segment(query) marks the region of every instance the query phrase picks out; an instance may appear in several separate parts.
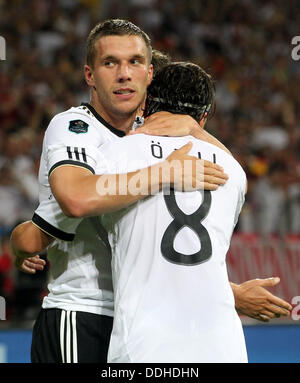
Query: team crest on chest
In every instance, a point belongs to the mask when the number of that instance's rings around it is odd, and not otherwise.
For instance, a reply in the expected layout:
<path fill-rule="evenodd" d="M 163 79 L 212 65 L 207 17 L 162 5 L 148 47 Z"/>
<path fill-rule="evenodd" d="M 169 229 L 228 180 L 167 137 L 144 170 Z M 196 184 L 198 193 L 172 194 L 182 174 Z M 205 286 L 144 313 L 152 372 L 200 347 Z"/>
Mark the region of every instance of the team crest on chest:
<path fill-rule="evenodd" d="M 73 120 L 69 122 L 69 131 L 73 132 L 77 134 L 83 133 L 87 133 L 89 125 L 85 122 L 81 120 Z"/>

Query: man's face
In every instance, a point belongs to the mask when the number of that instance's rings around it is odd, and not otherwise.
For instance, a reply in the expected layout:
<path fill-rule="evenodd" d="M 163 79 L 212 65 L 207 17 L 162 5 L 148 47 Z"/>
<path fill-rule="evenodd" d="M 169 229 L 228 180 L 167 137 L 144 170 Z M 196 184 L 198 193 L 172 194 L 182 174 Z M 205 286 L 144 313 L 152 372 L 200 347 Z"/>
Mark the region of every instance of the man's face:
<path fill-rule="evenodd" d="M 85 71 L 88 84 L 94 88 L 97 96 L 97 105 L 103 117 L 109 120 L 112 115 L 114 120 L 116 118 L 127 118 L 134 114 L 143 101 L 148 86 L 152 79 L 152 65 L 150 65 L 147 48 L 143 39 L 137 36 L 107 36 L 99 38 L 95 43 L 96 52 L 97 52 L 93 68 L 86 66 Z"/>

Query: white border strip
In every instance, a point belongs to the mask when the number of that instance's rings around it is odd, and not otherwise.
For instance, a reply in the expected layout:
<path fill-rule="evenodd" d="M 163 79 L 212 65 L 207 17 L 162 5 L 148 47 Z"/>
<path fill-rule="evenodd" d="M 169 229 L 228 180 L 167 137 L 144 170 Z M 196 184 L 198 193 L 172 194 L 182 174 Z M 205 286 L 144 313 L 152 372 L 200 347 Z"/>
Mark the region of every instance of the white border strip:
<path fill-rule="evenodd" d="M 76 322 L 76 312 L 72 312 L 71 319 L 72 317 L 72 325 L 73 343 L 73 363 L 78 363 L 78 359 L 77 344 L 77 339 Z"/>
<path fill-rule="evenodd" d="M 62 359 L 62 362 L 65 363 L 64 350 L 64 337 L 65 319 L 65 311 L 63 310 L 61 310 L 60 328 L 60 343 Z"/>
<path fill-rule="evenodd" d="M 71 334 L 70 317 L 70 311 L 67 311 L 67 315 L 66 330 L 66 363 L 71 363 Z"/>

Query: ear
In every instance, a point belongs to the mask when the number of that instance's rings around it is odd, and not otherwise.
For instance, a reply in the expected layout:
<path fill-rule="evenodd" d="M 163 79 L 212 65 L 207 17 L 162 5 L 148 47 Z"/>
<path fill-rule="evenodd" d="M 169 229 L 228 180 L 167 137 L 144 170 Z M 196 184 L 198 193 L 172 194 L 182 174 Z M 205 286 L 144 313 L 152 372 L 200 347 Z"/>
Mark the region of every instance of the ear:
<path fill-rule="evenodd" d="M 200 127 L 203 128 L 204 128 L 204 126 L 207 120 L 207 114 L 208 116 L 207 112 L 205 112 L 202 118 L 199 122 Z"/>
<path fill-rule="evenodd" d="M 153 77 L 153 66 L 151 63 L 148 70 L 148 79 L 147 86 L 149 86 L 152 81 Z"/>
<path fill-rule="evenodd" d="M 89 65 L 85 65 L 84 68 L 84 73 L 85 79 L 88 85 L 91 87 L 95 88 L 95 84 L 93 75 L 93 71 L 91 67 Z"/>

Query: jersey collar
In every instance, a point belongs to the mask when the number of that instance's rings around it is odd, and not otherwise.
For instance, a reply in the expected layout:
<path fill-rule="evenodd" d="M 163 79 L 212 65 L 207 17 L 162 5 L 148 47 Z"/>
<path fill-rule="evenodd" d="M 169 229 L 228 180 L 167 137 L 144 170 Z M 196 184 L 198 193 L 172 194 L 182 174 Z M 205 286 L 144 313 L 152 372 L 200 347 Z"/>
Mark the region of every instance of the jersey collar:
<path fill-rule="evenodd" d="M 102 118 L 97 111 L 88 103 L 81 103 L 81 105 L 86 107 L 94 116 L 97 120 L 107 127 L 111 132 L 119 137 L 123 137 L 126 135 L 125 132 L 122 131 L 115 128 Z"/>

